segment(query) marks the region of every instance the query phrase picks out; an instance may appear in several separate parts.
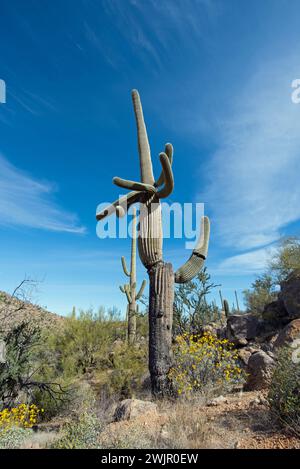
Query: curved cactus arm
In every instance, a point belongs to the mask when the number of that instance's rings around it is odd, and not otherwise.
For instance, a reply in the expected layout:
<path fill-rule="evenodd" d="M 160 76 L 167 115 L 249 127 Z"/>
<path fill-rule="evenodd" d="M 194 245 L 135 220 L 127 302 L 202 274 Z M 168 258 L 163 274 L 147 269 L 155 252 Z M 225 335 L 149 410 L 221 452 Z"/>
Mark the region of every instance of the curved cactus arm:
<path fill-rule="evenodd" d="M 136 300 L 139 300 L 141 297 L 145 288 L 146 284 L 146 280 L 143 280 L 142 284 L 141 285 L 140 289 L 136 296 Z"/>
<path fill-rule="evenodd" d="M 165 183 L 162 189 L 160 189 L 157 193 L 158 198 L 165 198 L 171 194 L 174 188 L 174 182 L 173 173 L 169 158 L 168 158 L 167 154 L 162 152 L 159 156 L 161 162 L 164 175 L 164 183 Z"/>
<path fill-rule="evenodd" d="M 171 143 L 167 143 L 165 146 L 165 153 L 168 157 L 171 165 L 172 165 L 173 159 L 173 147 Z M 164 172 L 162 171 L 159 177 L 155 183 L 154 182 L 154 187 L 160 187 L 164 182 Z"/>
<path fill-rule="evenodd" d="M 142 107 L 139 94 L 137 90 L 132 90 L 132 97 L 135 116 L 136 120 L 138 139 L 138 145 L 140 161 L 141 177 L 142 182 L 148 184 L 153 185 L 154 181 L 150 149 L 146 128 L 143 115 Z"/>
<path fill-rule="evenodd" d="M 124 273 L 126 276 L 130 277 L 130 274 L 127 268 L 126 261 L 124 256 L 122 256 L 121 259 L 121 261 Z"/>
<path fill-rule="evenodd" d="M 121 292 L 125 294 L 125 290 L 123 286 L 119 286 L 119 287 L 121 291 Z"/>
<path fill-rule="evenodd" d="M 138 191 L 143 192 L 141 191 L 152 193 L 152 194 L 156 192 L 156 188 L 150 184 L 146 184 L 129 180 L 126 180 L 118 177 L 114 177 L 113 179 L 113 183 L 118 186 L 124 188 L 136 191 Z"/>
<path fill-rule="evenodd" d="M 210 228 L 210 223 L 208 217 L 204 216 L 201 221 L 201 233 L 197 244 L 190 257 L 187 262 L 176 271 L 175 276 L 175 283 L 185 283 L 193 279 L 201 269 L 207 256 L 208 246 L 209 242 Z"/>
<path fill-rule="evenodd" d="M 125 208 L 127 211 L 129 207 L 133 204 L 139 201 L 141 194 L 141 193 L 137 191 L 133 191 L 121 197 L 108 206 L 101 212 L 96 214 L 96 218 L 97 220 L 101 220 L 112 214 L 116 212 L 119 216 L 125 213 Z"/>

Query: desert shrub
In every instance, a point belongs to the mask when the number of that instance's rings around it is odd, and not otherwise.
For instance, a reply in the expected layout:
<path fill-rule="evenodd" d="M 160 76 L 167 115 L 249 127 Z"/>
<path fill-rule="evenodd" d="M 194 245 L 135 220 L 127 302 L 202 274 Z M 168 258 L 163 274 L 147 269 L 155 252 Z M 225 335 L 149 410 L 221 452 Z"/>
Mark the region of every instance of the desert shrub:
<path fill-rule="evenodd" d="M 96 368 L 101 369 L 109 367 L 108 356 L 108 352 L 111 345 L 117 338 L 125 338 L 125 324 L 121 322 L 117 311 L 111 309 L 106 313 L 104 309 L 100 307 L 99 312 L 95 313 L 91 310 L 87 311 L 81 311 L 77 317 L 73 312 L 71 316 L 66 318 L 64 325 L 60 333 L 53 335 L 50 340 L 50 347 L 52 351 L 52 362 L 55 366 L 57 375 L 64 375 L 64 378 L 81 375 Z"/>
<path fill-rule="evenodd" d="M 19 403 L 20 395 L 25 396 L 21 399 L 27 403 L 34 403 L 33 394 L 38 391 L 42 394 L 46 394 L 55 399 L 62 391 L 57 383 L 47 380 L 41 371 L 41 367 L 39 361 L 39 355 L 44 346 L 41 336 L 41 330 L 30 321 L 23 321 L 13 327 L 5 334 L 4 339 L 6 347 L 5 361 L 0 363 L 0 408 L 11 407 Z"/>
<path fill-rule="evenodd" d="M 271 412 L 280 424 L 294 433 L 298 436 L 300 436 L 300 363 L 294 363 L 291 356 L 293 351 L 291 348 L 282 348 L 279 353 L 276 366 L 273 374 L 268 396 Z"/>
<path fill-rule="evenodd" d="M 20 448 L 25 440 L 33 434 L 32 430 L 19 427 L 9 427 L 11 428 L 4 429 L 0 429 L 0 449 L 16 449 Z"/>
<path fill-rule="evenodd" d="M 203 336 L 185 334 L 176 338 L 176 344 L 174 352 L 174 365 L 169 372 L 169 378 L 177 395 L 192 395 L 196 393 L 206 394 L 210 395 L 232 390 L 235 387 L 242 384 L 245 378 L 243 370 L 239 367 L 238 360 L 237 351 L 233 349 L 233 344 L 229 343 L 227 339 L 221 340 L 206 332 Z"/>
<path fill-rule="evenodd" d="M 274 284 L 279 284 L 283 281 L 295 270 L 300 270 L 300 237 L 289 237 L 281 240 L 276 250 L 270 257 L 268 264 L 268 271 L 272 278 Z"/>
<path fill-rule="evenodd" d="M 62 429 L 61 437 L 53 443 L 53 448 L 62 449 L 91 449 L 99 447 L 98 439 L 101 429 L 100 423 L 94 414 L 90 412 L 85 412 L 79 416 L 78 419 L 65 423 Z"/>
<path fill-rule="evenodd" d="M 0 430 L 2 430 L 13 427 L 30 428 L 35 425 L 38 421 L 40 414 L 43 414 L 44 410 L 43 408 L 40 409 L 34 404 L 29 405 L 25 404 L 20 404 L 19 406 L 11 408 L 7 408 L 3 409 L 0 413 Z"/>
<path fill-rule="evenodd" d="M 217 322 L 221 320 L 220 312 L 215 304 L 211 304 L 207 303 L 206 298 L 211 291 L 218 286 L 211 281 L 211 277 L 208 273 L 205 267 L 192 281 L 178 285 L 175 290 L 174 301 L 174 321 L 173 328 L 174 336 L 181 335 L 185 333 L 192 334 L 198 334 L 203 325 L 213 322 Z"/>
<path fill-rule="evenodd" d="M 265 306 L 273 301 L 277 298 L 277 294 L 273 280 L 270 275 L 265 273 L 259 277 L 251 284 L 251 288 L 243 291 L 246 308 L 247 312 L 257 315 L 255 316 L 261 317 L 264 310 Z"/>
<path fill-rule="evenodd" d="M 147 344 L 137 344 L 134 346 L 129 346 L 126 344 L 121 344 L 115 351 L 111 353 L 110 357 L 112 365 L 112 370 L 108 373 L 105 374 L 105 379 L 109 390 L 109 394 L 113 395 L 117 398 L 129 398 L 134 396 L 139 390 L 143 379 L 147 371 L 148 362 L 147 359 L 148 355 Z"/>

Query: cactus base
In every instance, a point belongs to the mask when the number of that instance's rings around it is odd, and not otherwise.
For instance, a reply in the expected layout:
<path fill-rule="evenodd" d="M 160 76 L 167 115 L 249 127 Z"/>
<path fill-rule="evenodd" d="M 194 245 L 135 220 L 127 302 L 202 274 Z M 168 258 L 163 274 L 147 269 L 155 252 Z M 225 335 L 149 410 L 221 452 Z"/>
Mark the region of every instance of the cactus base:
<path fill-rule="evenodd" d="M 173 312 L 174 290 L 174 275 L 172 265 L 161 261 L 150 268 L 148 272 L 150 284 L 149 305 L 149 368 L 151 379 L 152 394 L 158 397 L 162 397 L 170 393 L 170 387 L 168 377 L 169 370 L 172 365 L 172 330 Z"/>

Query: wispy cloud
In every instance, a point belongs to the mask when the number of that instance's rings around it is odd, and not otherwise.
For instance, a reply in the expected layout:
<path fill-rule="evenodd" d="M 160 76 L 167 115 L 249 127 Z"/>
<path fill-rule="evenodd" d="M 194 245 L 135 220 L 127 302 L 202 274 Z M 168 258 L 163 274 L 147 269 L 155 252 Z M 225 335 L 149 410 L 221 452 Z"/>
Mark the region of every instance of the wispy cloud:
<path fill-rule="evenodd" d="M 206 40 L 202 30 L 202 25 L 215 15 L 218 10 L 216 3 L 209 0 L 186 0 L 166 1 L 150 0 L 143 2 L 132 0 L 125 2 L 121 0 L 102 0 L 102 5 L 106 13 L 112 20 L 114 25 L 127 42 L 137 57 L 150 66 L 152 73 L 157 74 L 157 70 L 168 69 L 170 61 L 177 63 L 174 59 L 179 52 L 180 45 L 184 44 L 190 50 L 197 51 L 199 46 L 198 38 Z M 90 34 L 90 38 L 96 43 L 95 36 Z"/>
<path fill-rule="evenodd" d="M 7 226 L 22 226 L 47 230 L 75 233 L 85 233 L 85 228 L 79 225 L 76 215 L 74 215 L 61 209 L 53 200 L 54 185 L 47 182 L 39 182 L 29 175 L 24 173 L 10 163 L 7 159 L 0 155 L 0 225 Z"/>
<path fill-rule="evenodd" d="M 270 247 L 266 248 L 263 248 L 241 254 L 229 257 L 223 261 L 218 265 L 217 269 L 213 269 L 214 273 L 229 274 L 256 274 L 265 270 L 268 261 L 272 255 L 275 251 L 275 247 Z"/>
<path fill-rule="evenodd" d="M 13 91 L 9 88 L 8 94 L 14 101 L 26 111 L 35 116 L 39 116 L 45 112 L 50 111 L 56 111 L 56 107 L 50 100 L 40 96 L 28 90 L 20 89 L 17 91 Z"/>
<path fill-rule="evenodd" d="M 226 111 L 229 118 L 223 121 L 221 135 L 218 136 L 219 149 L 213 155 L 207 168 L 208 182 L 203 198 L 212 210 L 214 230 L 222 246 L 227 246 L 240 252 L 269 245 L 279 239 L 287 225 L 300 219 L 300 186 L 299 182 L 300 166 L 300 107 L 291 102 L 291 81 L 299 75 L 298 58 L 292 57 L 271 63 L 263 63 L 247 84 L 243 83 L 232 104 L 232 109 Z M 253 255 L 259 257 L 259 251 L 230 259 L 238 262 L 253 259 Z"/>

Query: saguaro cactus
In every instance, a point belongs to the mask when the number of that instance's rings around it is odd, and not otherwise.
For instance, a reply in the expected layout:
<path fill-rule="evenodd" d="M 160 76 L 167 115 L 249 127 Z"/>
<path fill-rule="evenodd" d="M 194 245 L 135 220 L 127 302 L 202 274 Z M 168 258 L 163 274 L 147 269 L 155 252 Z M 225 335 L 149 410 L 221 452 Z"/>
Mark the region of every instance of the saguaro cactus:
<path fill-rule="evenodd" d="M 230 308 L 227 300 L 225 298 L 223 302 L 223 307 L 225 314 L 225 315 L 227 319 L 230 315 Z"/>
<path fill-rule="evenodd" d="M 173 148 L 171 144 L 167 143 L 163 152 L 159 156 L 162 167 L 162 171 L 158 179 L 154 179 L 148 139 L 140 98 L 137 90 L 132 90 L 132 96 L 137 128 L 138 146 L 141 176 L 141 182 L 136 182 L 115 177 L 113 181 L 116 186 L 132 190 L 114 202 L 104 210 L 95 216 L 100 220 L 113 213 L 121 217 L 129 207 L 136 202 L 140 202 L 138 244 L 139 256 L 149 275 L 149 367 L 153 394 L 160 396 L 169 392 L 168 372 L 172 363 L 172 351 L 171 347 L 172 337 L 174 282 L 183 283 L 190 281 L 202 268 L 207 255 L 210 226 L 208 217 L 202 217 L 200 238 L 188 261 L 174 273 L 172 264 L 163 262 L 162 249 L 163 239 L 160 200 L 170 195 L 173 191 L 174 183 L 172 168 L 173 154 Z"/>
<path fill-rule="evenodd" d="M 136 208 L 133 209 L 132 232 L 131 255 L 130 271 L 128 271 L 125 258 L 122 256 L 121 260 L 123 269 L 125 275 L 129 277 L 129 283 L 124 285 L 125 286 L 120 286 L 120 290 L 126 295 L 128 303 L 127 311 L 128 339 L 129 344 L 133 344 L 135 342 L 136 334 L 136 321 L 137 309 L 138 307 L 137 302 L 141 297 L 143 293 L 146 283 L 144 279 L 137 294 L 136 292 Z"/>

